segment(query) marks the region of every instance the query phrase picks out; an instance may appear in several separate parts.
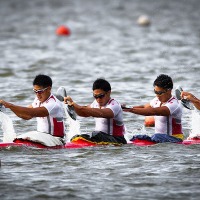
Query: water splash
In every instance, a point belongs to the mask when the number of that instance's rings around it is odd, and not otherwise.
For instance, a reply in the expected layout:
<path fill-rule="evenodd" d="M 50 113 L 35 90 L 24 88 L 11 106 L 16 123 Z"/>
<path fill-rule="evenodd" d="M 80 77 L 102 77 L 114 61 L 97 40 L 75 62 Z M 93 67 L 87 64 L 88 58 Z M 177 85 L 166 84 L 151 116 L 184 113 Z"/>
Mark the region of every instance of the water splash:
<path fill-rule="evenodd" d="M 81 133 L 80 128 L 80 124 L 78 120 L 76 120 L 72 119 L 68 112 L 67 111 L 66 106 L 63 102 L 63 106 L 66 118 L 65 121 L 66 127 L 67 125 L 66 132 L 67 130 L 66 137 L 66 141 L 69 142 L 72 137 L 78 134 L 79 136 Z"/>
<path fill-rule="evenodd" d="M 16 137 L 16 135 L 13 125 L 12 121 L 9 116 L 2 112 L 0 112 L 0 122 L 2 123 L 3 137 L 3 142 L 13 142 L 13 141 Z"/>
<path fill-rule="evenodd" d="M 12 141 L 16 138 L 16 134 L 13 125 L 12 121 L 9 116 L 2 112 L 0 112 L 0 122 L 2 123 L 3 137 L 3 142 L 14 142 Z M 66 109 L 65 105 L 63 105 L 66 117 L 65 121 L 66 127 L 67 125 L 66 132 L 67 130 L 66 137 L 66 141 L 68 142 L 74 135 L 79 134 L 80 134 L 80 124 L 78 120 L 75 120 L 70 117 Z"/>
<path fill-rule="evenodd" d="M 200 137 L 200 114 L 196 111 L 198 110 L 192 110 L 191 119 L 191 131 L 189 137 Z"/>
<path fill-rule="evenodd" d="M 128 130 L 126 126 L 125 127 L 125 134 L 124 136 L 127 142 L 129 142 L 132 137 L 136 135 L 147 135 L 152 136 L 152 130 L 154 134 L 154 129 L 153 129 L 150 127 L 148 127 L 148 131 L 145 126 L 140 124 L 141 123 L 137 123 L 135 124 L 139 127 L 137 128 L 135 128 L 131 130 Z"/>

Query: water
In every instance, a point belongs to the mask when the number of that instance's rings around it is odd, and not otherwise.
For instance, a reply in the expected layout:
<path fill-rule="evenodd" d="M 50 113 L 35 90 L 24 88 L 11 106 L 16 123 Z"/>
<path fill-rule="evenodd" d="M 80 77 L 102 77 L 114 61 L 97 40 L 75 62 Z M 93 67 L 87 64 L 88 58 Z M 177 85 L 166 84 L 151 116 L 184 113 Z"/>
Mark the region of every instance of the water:
<path fill-rule="evenodd" d="M 128 105 L 139 105 L 147 102 L 154 97 L 152 84 L 157 75 L 161 73 L 166 73 L 173 77 L 175 87 L 178 85 L 200 97 L 199 69 L 200 57 L 200 31 L 199 16 L 200 2 L 196 0 L 114 0 L 60 0 L 56 1 L 50 0 L 34 0 L 30 1 L 22 0 L 0 0 L 0 58 L 0 82 L 1 98 L 20 105 L 29 105 L 34 97 L 32 90 L 32 81 L 36 74 L 43 73 L 50 75 L 53 80 L 53 93 L 60 86 L 68 87 L 68 92 L 78 104 L 86 105 L 92 101 L 92 82 L 99 77 L 103 77 L 110 81 L 112 88 L 112 97 Z M 200 178 L 199 161 L 199 145 L 188 146 L 169 144 L 161 144 L 150 147 L 136 147 L 132 146 L 116 147 L 109 147 L 63 150 L 42 150 L 13 148 L 8 150 L 1 150 L 0 188 L 1 194 L 1 199 L 143 199 L 198 199 Z M 36 120 L 25 121 L 18 118 L 7 109 L 7 113 L 13 121 L 16 134 L 36 129 Z M 125 113 L 124 116 L 126 125 L 129 131 L 139 133 L 144 131 L 143 127 L 144 117 Z M 184 109 L 183 125 L 185 137 L 189 134 L 191 127 L 191 111 Z M 88 132 L 94 129 L 94 122 L 92 118 L 79 118 L 82 132 Z M 62 24 L 69 26 L 72 33 L 70 37 L 59 37 L 55 35 L 56 28 Z M 136 22 L 138 17 L 143 14 L 148 15 L 152 23 L 150 27 L 139 27 Z M 146 132 L 154 132 L 150 127 Z"/>
<path fill-rule="evenodd" d="M 2 131 L 3 132 L 2 135 L 2 142 L 12 142 L 16 137 L 15 129 L 14 128 L 13 123 L 10 117 L 2 111 L 0 113 L 0 119 Z M 6 111 L 6 108 L 5 109 Z"/>

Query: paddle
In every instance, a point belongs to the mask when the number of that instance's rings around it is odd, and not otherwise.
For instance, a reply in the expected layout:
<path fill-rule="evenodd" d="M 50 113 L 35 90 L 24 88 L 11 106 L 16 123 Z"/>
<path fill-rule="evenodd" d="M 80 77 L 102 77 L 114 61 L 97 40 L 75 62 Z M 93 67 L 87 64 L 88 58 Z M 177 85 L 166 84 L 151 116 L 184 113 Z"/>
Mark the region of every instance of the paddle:
<path fill-rule="evenodd" d="M 64 97 L 68 96 L 67 95 L 66 89 L 62 86 L 60 86 L 57 90 L 56 95 L 55 95 L 57 98 L 58 99 L 62 102 L 64 101 Z M 73 106 L 68 106 L 70 105 L 64 104 L 67 106 L 64 106 L 65 112 L 67 111 L 67 112 L 72 119 L 75 120 L 76 120 L 76 114 L 74 110 Z"/>
<path fill-rule="evenodd" d="M 126 107 L 126 105 L 122 104 L 121 107 L 123 109 L 131 109 L 133 107 Z"/>
<path fill-rule="evenodd" d="M 64 111 L 66 116 L 67 124 L 67 128 L 66 141 L 69 142 L 70 142 L 71 138 L 76 135 L 80 135 L 81 133 L 80 128 L 80 124 L 76 116 L 77 116 L 73 107 L 68 105 L 64 103 L 64 97 L 68 96 L 67 95 L 66 89 L 62 86 L 58 88 L 57 92 L 56 97 L 62 102 Z"/>
<path fill-rule="evenodd" d="M 190 110 L 193 110 L 194 108 L 194 107 L 189 100 L 185 99 L 182 99 L 181 97 L 181 93 L 183 90 L 180 86 L 177 86 L 176 90 L 175 88 L 175 95 L 178 100 L 180 100 L 182 105 L 186 108 Z"/>

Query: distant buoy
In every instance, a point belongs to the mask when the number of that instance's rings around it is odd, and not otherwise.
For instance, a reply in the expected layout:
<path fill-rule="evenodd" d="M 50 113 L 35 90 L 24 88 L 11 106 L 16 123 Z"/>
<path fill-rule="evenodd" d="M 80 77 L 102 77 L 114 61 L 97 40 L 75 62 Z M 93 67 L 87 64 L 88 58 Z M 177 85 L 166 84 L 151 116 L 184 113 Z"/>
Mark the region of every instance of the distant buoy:
<path fill-rule="evenodd" d="M 63 25 L 59 26 L 56 30 L 56 34 L 60 36 L 69 36 L 71 33 L 70 29 L 67 27 Z"/>
<path fill-rule="evenodd" d="M 138 25 L 145 26 L 151 25 L 149 24 L 151 23 L 149 17 L 145 15 L 141 15 L 138 19 L 137 21 Z"/>
<path fill-rule="evenodd" d="M 146 116 L 145 118 L 145 122 L 144 123 L 146 127 L 154 127 L 155 125 L 155 121 L 154 116 Z"/>

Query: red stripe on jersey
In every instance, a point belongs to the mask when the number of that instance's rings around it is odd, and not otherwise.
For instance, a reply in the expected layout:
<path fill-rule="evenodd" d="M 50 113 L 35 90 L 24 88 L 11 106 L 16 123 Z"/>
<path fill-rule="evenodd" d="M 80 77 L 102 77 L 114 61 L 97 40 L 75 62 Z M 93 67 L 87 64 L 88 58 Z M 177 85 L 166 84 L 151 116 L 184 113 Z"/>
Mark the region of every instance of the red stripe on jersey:
<path fill-rule="evenodd" d="M 54 126 L 53 136 L 60 137 L 64 137 L 64 125 L 63 121 L 57 121 L 57 119 L 55 118 L 53 118 L 53 122 Z"/>

